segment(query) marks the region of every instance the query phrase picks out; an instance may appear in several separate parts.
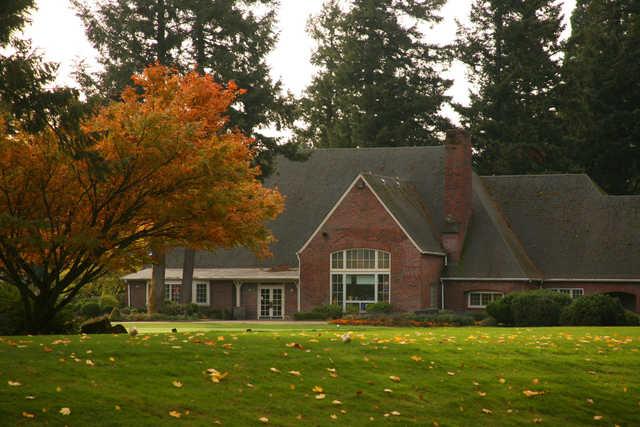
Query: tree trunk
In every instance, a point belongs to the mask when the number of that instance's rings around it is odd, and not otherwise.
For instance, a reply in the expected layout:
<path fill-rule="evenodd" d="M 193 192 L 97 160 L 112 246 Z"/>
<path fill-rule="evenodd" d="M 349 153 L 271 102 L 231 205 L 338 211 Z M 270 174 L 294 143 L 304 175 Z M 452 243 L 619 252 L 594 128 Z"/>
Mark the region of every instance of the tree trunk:
<path fill-rule="evenodd" d="M 56 331 L 52 322 L 57 314 L 54 310 L 55 301 L 51 302 L 47 299 L 43 298 L 37 298 L 25 302 L 23 298 L 25 313 L 25 329 L 28 334 L 39 335 L 54 332 L 62 333 L 66 331 Z"/>
<path fill-rule="evenodd" d="M 188 304 L 192 302 L 192 290 L 194 267 L 195 253 L 195 249 L 185 248 L 184 255 L 182 278 L 182 303 Z"/>
<path fill-rule="evenodd" d="M 148 314 L 157 313 L 161 307 L 164 300 L 165 282 L 166 257 L 164 248 L 153 248 L 153 256 L 155 261 L 152 265 L 152 276 L 149 288 L 148 305 L 147 310 Z"/>

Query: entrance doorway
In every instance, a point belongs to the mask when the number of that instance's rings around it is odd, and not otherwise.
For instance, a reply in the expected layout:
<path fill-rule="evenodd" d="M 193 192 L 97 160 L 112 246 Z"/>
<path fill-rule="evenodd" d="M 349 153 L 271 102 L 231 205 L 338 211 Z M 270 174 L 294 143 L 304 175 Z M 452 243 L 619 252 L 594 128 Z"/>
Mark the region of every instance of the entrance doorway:
<path fill-rule="evenodd" d="M 258 290 L 258 319 L 284 319 L 284 285 L 259 285 Z"/>

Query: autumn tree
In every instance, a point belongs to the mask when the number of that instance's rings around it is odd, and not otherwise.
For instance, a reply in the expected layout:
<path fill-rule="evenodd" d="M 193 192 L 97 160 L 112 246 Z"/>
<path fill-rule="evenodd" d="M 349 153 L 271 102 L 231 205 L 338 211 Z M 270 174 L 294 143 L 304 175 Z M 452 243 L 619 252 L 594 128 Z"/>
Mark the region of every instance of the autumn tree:
<path fill-rule="evenodd" d="M 563 148 L 561 127 L 558 115 L 558 87 L 560 83 L 560 35 L 563 28 L 560 4 L 551 0 L 512 1 L 508 0 L 475 0 L 472 5 L 469 27 L 459 26 L 457 46 L 457 55 L 469 68 L 469 77 L 475 88 L 470 95 L 471 101 L 469 106 L 456 106 L 464 125 L 470 129 L 477 150 L 474 156 L 475 167 L 482 174 L 507 174 L 530 173 L 565 170 L 569 167 L 565 162 L 567 155 Z"/>
<path fill-rule="evenodd" d="M 582 168 L 601 186 L 610 194 L 640 194 L 640 83 L 640 4 L 637 0 L 595 1 L 577 0 L 571 19 L 572 33 L 566 44 L 563 72 L 564 82 L 561 113 L 572 154 Z"/>
<path fill-rule="evenodd" d="M 226 128 L 229 107 L 242 92 L 232 82 L 225 87 L 215 83 L 211 77 L 190 73 L 183 77 L 161 66 L 152 66 L 134 79 L 140 90 L 125 89 L 121 102 L 110 104 L 84 124 L 82 131 L 85 147 L 82 152 L 68 150 L 49 128 L 37 133 L 22 131 L 10 135 L 2 131 L 0 142 L 0 279 L 17 288 L 21 295 L 27 329 L 31 333 L 47 332 L 53 318 L 85 285 L 112 270 L 130 268 L 149 258 L 148 247 L 186 246 L 208 250 L 242 245 L 265 255 L 272 237 L 264 222 L 275 218 L 282 209 L 282 198 L 276 190 L 264 188 L 257 178 L 260 171 L 251 165 L 255 152 L 250 148 L 252 141 L 240 132 Z"/>
<path fill-rule="evenodd" d="M 447 63 L 446 48 L 429 41 L 421 29 L 440 21 L 438 9 L 444 4 L 443 0 L 406 1 L 402 0 L 354 0 L 346 4 L 333 0 L 326 3 L 321 13 L 310 21 L 309 32 L 318 45 L 312 56 L 312 62 L 319 70 L 301 100 L 301 115 L 305 125 L 297 131 L 298 138 L 306 143 L 321 147 L 394 146 L 439 144 L 438 133 L 449 127 L 449 121 L 440 115 L 440 110 L 449 98 L 444 94 L 452 82 L 441 77 L 442 69 Z"/>

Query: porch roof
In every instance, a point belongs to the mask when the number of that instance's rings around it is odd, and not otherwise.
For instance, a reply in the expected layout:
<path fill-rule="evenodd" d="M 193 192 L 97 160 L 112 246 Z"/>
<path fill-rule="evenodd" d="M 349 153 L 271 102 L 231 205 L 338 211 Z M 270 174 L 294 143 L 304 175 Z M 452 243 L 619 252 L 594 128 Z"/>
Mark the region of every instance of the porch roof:
<path fill-rule="evenodd" d="M 193 276 L 193 280 L 228 280 L 251 281 L 297 281 L 299 277 L 298 269 L 292 269 L 280 271 L 274 271 L 269 268 L 195 268 Z M 142 280 L 150 280 L 152 275 L 152 268 L 145 268 L 141 270 L 124 276 L 123 279 L 127 281 Z M 165 280 L 182 280 L 182 274 L 183 270 L 180 268 L 169 268 L 165 270 Z"/>

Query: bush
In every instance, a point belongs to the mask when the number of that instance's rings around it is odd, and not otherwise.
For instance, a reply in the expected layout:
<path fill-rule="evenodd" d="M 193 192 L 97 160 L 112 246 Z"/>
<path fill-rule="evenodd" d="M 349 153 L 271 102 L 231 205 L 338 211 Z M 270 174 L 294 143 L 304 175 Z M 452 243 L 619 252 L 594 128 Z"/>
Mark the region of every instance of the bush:
<path fill-rule="evenodd" d="M 102 314 L 102 310 L 99 303 L 94 300 L 89 300 L 81 305 L 81 314 L 86 317 L 90 318 L 94 318 L 98 317 Z"/>
<path fill-rule="evenodd" d="M 486 307 L 486 311 L 498 324 L 511 325 L 514 323 L 511 309 L 512 302 L 514 297 L 517 293 L 512 293 L 507 295 L 506 295 L 499 299 L 492 302 Z"/>
<path fill-rule="evenodd" d="M 119 303 L 118 299 L 114 296 L 112 295 L 106 294 L 101 296 L 99 302 L 102 313 L 112 313 L 110 312 L 114 309 L 113 308 L 119 307 Z"/>
<path fill-rule="evenodd" d="M 390 303 L 384 302 L 378 302 L 373 304 L 369 304 L 366 309 L 367 313 L 377 314 L 378 313 L 383 313 L 387 314 L 392 313 L 393 309 L 392 305 Z"/>
<path fill-rule="evenodd" d="M 632 326 L 640 326 L 640 315 L 631 311 L 626 310 L 625 313 L 625 325 Z"/>
<path fill-rule="evenodd" d="M 572 300 L 568 295 L 548 290 L 532 290 L 534 291 L 515 292 L 493 302 L 487 306 L 487 313 L 496 320 L 497 323 L 510 326 L 555 326 L 560 324 L 560 317 L 564 308 L 570 304 Z"/>
<path fill-rule="evenodd" d="M 562 312 L 562 323 L 567 325 L 586 326 L 603 326 L 624 325 L 627 321 L 624 309 L 619 299 L 603 294 L 596 294 L 577 298 Z"/>
<path fill-rule="evenodd" d="M 294 320 L 318 320 L 337 319 L 342 317 L 342 307 L 332 304 L 320 306 L 314 308 L 311 312 L 298 312 L 293 314 Z"/>
<path fill-rule="evenodd" d="M 172 316 L 183 315 L 186 313 L 185 306 L 172 301 L 164 301 L 161 307 L 158 312 L 161 314 Z"/>
<path fill-rule="evenodd" d="M 409 315 L 407 318 L 412 321 L 422 323 L 426 323 L 439 326 L 467 326 L 475 324 L 474 318 L 469 314 L 459 314 L 449 310 L 441 310 L 428 314 L 419 314 Z"/>

